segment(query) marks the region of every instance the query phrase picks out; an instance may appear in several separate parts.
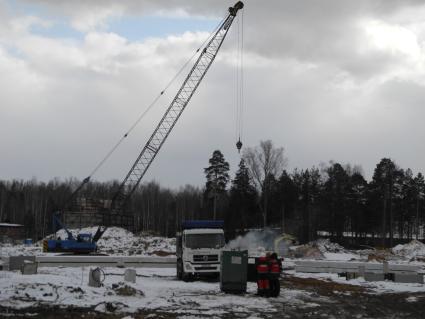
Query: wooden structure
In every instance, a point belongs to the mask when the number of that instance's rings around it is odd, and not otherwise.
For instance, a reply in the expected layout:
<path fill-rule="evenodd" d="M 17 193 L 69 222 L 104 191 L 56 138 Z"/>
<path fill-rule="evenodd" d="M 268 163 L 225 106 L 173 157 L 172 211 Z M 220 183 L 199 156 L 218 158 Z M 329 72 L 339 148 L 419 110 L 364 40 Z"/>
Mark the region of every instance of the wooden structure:
<path fill-rule="evenodd" d="M 25 231 L 24 226 L 20 224 L 4 223 L 0 223 L 0 241 L 2 242 L 6 242 L 12 240 L 21 240 L 25 239 Z"/>

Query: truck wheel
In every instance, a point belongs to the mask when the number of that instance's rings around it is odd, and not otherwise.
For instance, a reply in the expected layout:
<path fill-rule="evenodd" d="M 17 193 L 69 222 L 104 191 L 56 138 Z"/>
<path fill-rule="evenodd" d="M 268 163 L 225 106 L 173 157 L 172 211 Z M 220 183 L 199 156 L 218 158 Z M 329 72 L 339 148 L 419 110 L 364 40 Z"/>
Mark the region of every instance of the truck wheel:
<path fill-rule="evenodd" d="M 193 278 L 191 274 L 189 273 L 185 273 L 183 270 L 182 274 L 182 278 L 184 282 L 188 282 L 192 281 L 192 277 Z"/>
<path fill-rule="evenodd" d="M 177 269 L 176 270 L 177 274 L 177 278 L 178 280 L 182 280 L 183 278 L 183 265 L 182 260 L 178 260 L 176 265 Z"/>

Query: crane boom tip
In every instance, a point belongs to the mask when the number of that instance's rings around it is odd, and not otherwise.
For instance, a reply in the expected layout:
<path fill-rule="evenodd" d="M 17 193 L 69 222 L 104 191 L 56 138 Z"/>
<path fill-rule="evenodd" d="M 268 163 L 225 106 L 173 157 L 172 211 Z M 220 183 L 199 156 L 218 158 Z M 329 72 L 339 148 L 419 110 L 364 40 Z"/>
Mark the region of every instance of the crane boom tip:
<path fill-rule="evenodd" d="M 238 11 L 238 10 L 243 9 L 244 5 L 244 3 L 242 1 L 238 1 L 234 6 L 229 8 L 229 11 L 232 16 L 236 16 L 236 15 Z"/>

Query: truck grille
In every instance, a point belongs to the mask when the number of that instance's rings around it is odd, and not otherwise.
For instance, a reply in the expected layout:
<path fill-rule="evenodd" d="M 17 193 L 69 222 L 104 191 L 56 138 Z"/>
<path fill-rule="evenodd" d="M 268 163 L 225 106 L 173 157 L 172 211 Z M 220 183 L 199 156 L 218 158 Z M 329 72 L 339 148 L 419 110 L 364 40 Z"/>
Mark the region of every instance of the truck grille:
<path fill-rule="evenodd" d="M 194 255 L 193 257 L 193 261 L 196 262 L 218 262 L 218 255 Z"/>
<path fill-rule="evenodd" d="M 217 269 L 217 267 L 215 266 L 198 266 L 200 267 L 195 267 L 195 270 L 211 270 L 216 271 Z"/>

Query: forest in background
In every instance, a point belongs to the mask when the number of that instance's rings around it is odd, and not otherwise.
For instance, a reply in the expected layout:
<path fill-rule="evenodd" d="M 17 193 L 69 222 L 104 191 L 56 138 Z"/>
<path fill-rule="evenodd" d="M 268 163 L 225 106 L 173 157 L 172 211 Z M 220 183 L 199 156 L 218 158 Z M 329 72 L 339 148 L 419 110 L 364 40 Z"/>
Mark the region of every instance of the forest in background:
<path fill-rule="evenodd" d="M 155 181 L 142 183 L 130 199 L 129 208 L 134 217 L 134 231 L 151 231 L 166 236 L 174 236 L 181 221 L 187 219 L 224 219 L 227 233 L 232 234 L 248 229 L 267 227 L 281 228 L 285 232 L 294 235 L 303 243 L 317 238 L 318 234 L 325 234 L 337 241 L 342 241 L 344 237 L 359 238 L 380 238 L 380 246 L 393 246 L 395 239 L 423 239 L 425 219 L 425 182 L 422 173 L 413 174 L 412 169 L 404 169 L 388 158 L 383 158 L 377 163 L 372 179 L 368 182 L 364 177 L 360 168 L 334 162 L 307 169 L 296 169 L 290 172 L 285 169 L 286 161 L 283 148 L 276 148 L 270 140 L 261 142 L 258 146 L 245 148 L 235 176 L 229 176 L 229 166 L 220 150 L 214 151 L 204 171 L 206 182 L 203 188 L 187 185 L 176 190 L 165 188 Z M 26 237 L 39 239 L 51 233 L 52 214 L 60 208 L 82 181 L 75 179 L 55 179 L 47 183 L 34 180 L 0 181 L 0 221 L 25 225 Z M 118 188 L 119 181 L 103 182 L 91 181 L 80 191 L 79 197 L 110 200 Z"/>

